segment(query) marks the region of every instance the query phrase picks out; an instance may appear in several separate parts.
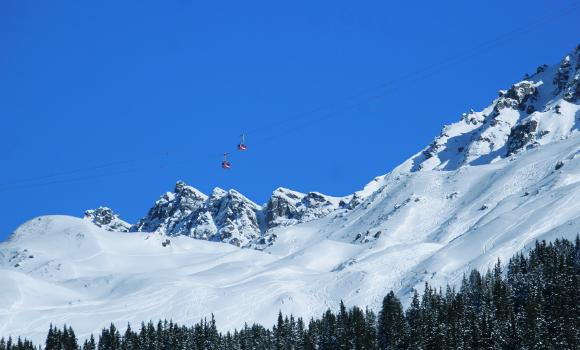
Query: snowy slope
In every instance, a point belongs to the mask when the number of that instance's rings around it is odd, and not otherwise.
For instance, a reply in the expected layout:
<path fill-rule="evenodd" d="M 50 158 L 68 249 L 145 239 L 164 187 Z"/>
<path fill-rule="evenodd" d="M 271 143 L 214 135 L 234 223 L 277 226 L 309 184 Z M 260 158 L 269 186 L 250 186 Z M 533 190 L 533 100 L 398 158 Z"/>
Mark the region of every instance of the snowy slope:
<path fill-rule="evenodd" d="M 63 216 L 38 217 L 21 226 L 8 241 L 0 245 L 0 335 L 25 335 L 41 341 L 50 322 L 71 324 L 81 337 L 113 321 L 122 327 L 127 322 L 164 318 L 188 324 L 214 313 L 220 326 L 227 330 L 254 321 L 271 324 L 279 309 L 306 317 L 320 314 L 326 307 L 336 308 L 341 299 L 350 305 L 378 307 L 383 296 L 391 289 L 404 299 L 426 281 L 435 285 L 459 282 L 463 273 L 472 268 L 485 268 L 532 244 L 537 239 L 572 238 L 580 232 L 580 122 L 578 57 L 580 50 L 576 50 L 555 67 L 541 67 L 540 72 L 507 90 L 482 112 L 472 112 L 445 129 L 429 146 L 386 175 L 380 176 L 354 195 L 341 198 L 277 189 L 268 203 L 260 207 L 235 191 L 216 190 L 209 196 L 179 182 L 174 193 L 165 194 L 132 230 L 153 232 L 111 232 L 109 226 L 99 227 L 92 221 Z M 239 248 L 237 243 L 262 250 Z M 268 237 L 266 244 L 251 244 Z"/>

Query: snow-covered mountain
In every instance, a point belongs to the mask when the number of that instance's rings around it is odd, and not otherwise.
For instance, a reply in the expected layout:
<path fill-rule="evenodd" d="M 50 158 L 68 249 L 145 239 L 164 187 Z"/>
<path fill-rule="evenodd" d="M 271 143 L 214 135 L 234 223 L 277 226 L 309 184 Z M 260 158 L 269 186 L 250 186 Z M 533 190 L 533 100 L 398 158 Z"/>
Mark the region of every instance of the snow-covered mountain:
<path fill-rule="evenodd" d="M 374 179 L 359 192 L 338 199 L 317 193 L 305 194 L 281 188 L 263 205 L 258 205 L 237 192 L 217 189 L 208 196 L 179 181 L 173 192 L 164 194 L 138 223 L 127 232 L 128 225 L 106 208 L 87 213 L 87 219 L 59 216 L 40 217 L 23 224 L 0 249 L 0 335 L 25 335 L 41 341 L 50 322 L 71 324 L 82 337 L 113 321 L 123 325 L 151 319 L 169 318 L 181 323 L 195 322 L 213 312 L 223 328 L 240 327 L 245 321 L 272 324 L 278 310 L 308 317 L 337 306 L 342 298 L 348 305 L 377 307 L 390 289 L 405 300 L 413 288 L 420 288 L 425 281 L 437 286 L 457 282 L 471 268 L 483 269 L 531 245 L 536 239 L 573 238 L 580 230 L 580 46 L 554 67 L 541 66 L 537 73 L 505 90 L 484 111 L 467 113 L 456 123 L 446 126 L 434 142 L 389 173 Z"/>

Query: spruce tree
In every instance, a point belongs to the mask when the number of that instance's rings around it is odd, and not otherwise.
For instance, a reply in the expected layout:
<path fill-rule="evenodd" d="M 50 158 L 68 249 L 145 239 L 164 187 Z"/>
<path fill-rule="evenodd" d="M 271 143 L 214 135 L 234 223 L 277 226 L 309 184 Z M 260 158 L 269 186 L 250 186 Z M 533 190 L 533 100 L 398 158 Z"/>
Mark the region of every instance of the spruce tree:
<path fill-rule="evenodd" d="M 411 303 L 409 307 L 406 312 L 406 320 L 408 324 L 409 329 L 408 344 L 411 349 L 422 349 L 424 344 L 423 333 L 423 313 L 421 307 L 419 295 L 416 289 L 414 292 Z"/>
<path fill-rule="evenodd" d="M 96 343 L 93 335 L 91 333 L 90 339 L 86 340 L 85 341 L 83 345 L 83 350 L 96 350 Z"/>
<path fill-rule="evenodd" d="M 339 308 L 339 312 L 337 316 L 336 329 L 337 349 L 346 350 L 353 348 L 351 330 L 348 313 L 345 306 L 343 301 L 341 300 Z"/>
<path fill-rule="evenodd" d="M 407 330 L 406 322 L 404 318 L 402 306 L 400 302 L 391 290 L 383 300 L 382 307 L 378 317 L 378 324 L 377 339 L 379 349 L 402 349 L 406 348 Z"/>

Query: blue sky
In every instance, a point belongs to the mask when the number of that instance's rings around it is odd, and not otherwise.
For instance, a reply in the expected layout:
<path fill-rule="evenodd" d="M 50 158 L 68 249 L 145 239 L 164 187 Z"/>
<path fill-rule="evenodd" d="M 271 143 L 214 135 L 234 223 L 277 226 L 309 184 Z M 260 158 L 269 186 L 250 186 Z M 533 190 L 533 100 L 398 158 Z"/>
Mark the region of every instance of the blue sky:
<path fill-rule="evenodd" d="M 579 7 L 570 8 L 574 1 L 421 1 L 417 2 L 353 1 L 225 1 L 213 2 L 171 1 L 67 1 L 49 2 L 10 0 L 0 2 L 0 140 L 2 155 L 0 178 L 0 240 L 5 239 L 19 224 L 38 215 L 55 214 L 83 215 L 83 210 L 106 204 L 134 223 L 164 191 L 171 190 L 179 178 L 207 193 L 215 187 L 234 188 L 261 204 L 277 186 L 344 196 L 361 188 L 374 177 L 385 173 L 428 144 L 444 124 L 457 120 L 463 111 L 485 107 L 498 93 L 542 63 L 555 63 L 580 42 Z M 222 152 L 233 149 L 241 132 L 248 133 L 248 152 L 232 155 L 233 170 L 225 172 L 219 166 Z"/>

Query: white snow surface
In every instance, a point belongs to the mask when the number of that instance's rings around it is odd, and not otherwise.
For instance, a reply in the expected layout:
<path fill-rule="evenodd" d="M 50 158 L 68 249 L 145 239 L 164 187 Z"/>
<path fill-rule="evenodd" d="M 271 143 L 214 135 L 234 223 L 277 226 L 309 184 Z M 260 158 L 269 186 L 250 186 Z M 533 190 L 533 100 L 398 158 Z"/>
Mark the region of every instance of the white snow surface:
<path fill-rule="evenodd" d="M 276 190 L 272 198 L 277 198 L 271 227 L 256 228 L 255 234 L 276 238 L 261 250 L 243 248 L 219 241 L 196 239 L 195 235 L 168 235 L 163 232 L 114 232 L 98 227 L 88 220 L 65 216 L 47 216 L 36 218 L 22 225 L 0 248 L 0 336 L 26 336 L 38 342 L 43 341 L 50 323 L 71 325 L 82 339 L 114 321 L 121 328 L 129 322 L 136 327 L 141 321 L 168 319 L 189 325 L 214 313 L 221 330 L 240 328 L 245 323 L 260 322 L 267 326 L 273 324 L 278 310 L 307 318 L 320 315 L 326 308 L 337 308 L 341 299 L 347 304 L 378 309 L 384 294 L 393 289 L 406 303 L 414 288 L 421 290 L 425 282 L 438 286 L 459 283 L 463 275 L 471 269 L 485 270 L 499 259 L 505 261 L 517 252 L 530 247 L 537 240 L 551 240 L 562 237 L 573 239 L 580 231 L 580 107 L 572 89 L 577 84 L 578 50 L 559 66 L 549 67 L 502 94 L 517 99 L 529 89 L 539 89 L 532 101 L 535 108 L 522 113 L 520 104 L 500 98 L 482 112 L 470 112 L 459 122 L 445 128 L 433 144 L 389 173 L 376 178 L 362 190 L 346 197 L 333 198 L 314 193 L 308 195 L 284 189 Z M 192 195 L 181 200 L 186 206 L 173 207 L 174 194 L 169 193 L 157 203 L 158 212 L 171 212 L 163 224 L 180 226 L 179 217 L 186 217 L 211 198 L 192 190 Z M 205 210 L 197 220 L 202 223 L 220 219 L 221 212 Z M 246 201 L 245 196 L 241 202 L 244 213 L 260 213 L 265 208 Z M 571 69 L 564 82 L 558 73 L 563 67 Z M 537 121 L 536 128 L 527 128 L 530 119 Z M 243 197 L 230 191 L 232 198 Z"/>

